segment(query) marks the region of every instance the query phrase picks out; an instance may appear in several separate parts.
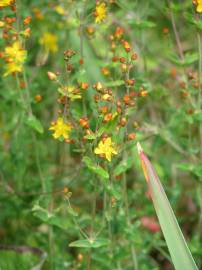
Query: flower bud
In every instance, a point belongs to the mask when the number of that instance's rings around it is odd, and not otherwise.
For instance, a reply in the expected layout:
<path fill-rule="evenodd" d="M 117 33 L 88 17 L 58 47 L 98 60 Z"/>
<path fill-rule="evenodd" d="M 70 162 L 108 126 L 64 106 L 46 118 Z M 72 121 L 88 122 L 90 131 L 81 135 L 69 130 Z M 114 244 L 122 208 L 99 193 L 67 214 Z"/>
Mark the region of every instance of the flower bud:
<path fill-rule="evenodd" d="M 49 79 L 52 80 L 56 80 L 57 79 L 57 75 L 54 73 L 50 71 L 48 71 L 47 74 Z"/>

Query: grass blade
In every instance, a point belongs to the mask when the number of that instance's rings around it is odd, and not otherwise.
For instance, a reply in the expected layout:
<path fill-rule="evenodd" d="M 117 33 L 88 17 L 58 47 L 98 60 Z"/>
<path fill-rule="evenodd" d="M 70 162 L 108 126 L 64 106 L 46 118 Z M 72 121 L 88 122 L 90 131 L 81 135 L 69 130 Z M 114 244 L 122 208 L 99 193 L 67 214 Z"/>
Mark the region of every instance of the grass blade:
<path fill-rule="evenodd" d="M 198 269 L 196 265 L 182 233 L 179 226 L 176 218 L 168 200 L 164 190 L 158 177 L 154 170 L 152 165 L 147 157 L 144 153 L 139 143 L 137 145 L 138 151 L 141 161 L 143 170 L 149 189 L 151 196 L 161 228 L 167 244 L 174 266 L 176 270 L 196 270 Z"/>

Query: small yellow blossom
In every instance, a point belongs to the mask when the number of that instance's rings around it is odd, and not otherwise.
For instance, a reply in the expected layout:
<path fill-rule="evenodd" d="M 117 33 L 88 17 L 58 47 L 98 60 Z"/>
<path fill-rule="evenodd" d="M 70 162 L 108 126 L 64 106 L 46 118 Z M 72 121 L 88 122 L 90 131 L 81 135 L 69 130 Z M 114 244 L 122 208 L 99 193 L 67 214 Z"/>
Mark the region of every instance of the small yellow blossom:
<path fill-rule="evenodd" d="M 68 85 L 70 86 L 66 86 L 58 88 L 59 93 L 60 93 L 65 96 L 66 96 L 72 101 L 76 100 L 77 99 L 81 99 L 82 97 L 81 92 L 80 94 L 80 89 L 76 89 L 74 86 Z"/>
<path fill-rule="evenodd" d="M 39 40 L 39 43 L 44 46 L 45 49 L 48 53 L 49 51 L 53 53 L 57 52 L 58 48 L 57 42 L 58 40 L 56 35 L 49 32 L 45 32 Z"/>
<path fill-rule="evenodd" d="M 26 50 L 23 50 L 21 45 L 19 41 L 15 41 L 11 46 L 7 46 L 5 49 L 5 58 L 8 60 L 6 66 L 5 64 L 6 71 L 4 74 L 4 76 L 6 76 L 14 72 L 22 72 L 23 66 L 23 64 L 26 58 Z"/>
<path fill-rule="evenodd" d="M 17 72 L 22 72 L 22 65 L 19 65 L 15 63 L 9 63 L 5 65 L 5 71 L 4 76 L 8 76 L 10 74 Z"/>
<path fill-rule="evenodd" d="M 0 0 L 0 7 L 3 7 L 8 6 L 13 2 L 15 1 L 12 0 Z"/>
<path fill-rule="evenodd" d="M 114 148 L 114 143 L 112 141 L 111 137 L 109 137 L 104 140 L 105 141 L 100 141 L 98 145 L 99 146 L 95 148 L 94 151 L 95 154 L 100 155 L 102 156 L 103 155 L 110 163 L 111 161 L 112 156 L 117 154 L 117 151 L 115 147 Z"/>
<path fill-rule="evenodd" d="M 60 15 L 64 15 L 65 14 L 65 10 L 62 6 L 58 5 L 56 6 L 55 6 L 54 10 Z"/>
<path fill-rule="evenodd" d="M 4 27 L 5 26 L 5 22 L 1 21 L 0 22 L 0 27 Z"/>
<path fill-rule="evenodd" d="M 96 6 L 95 13 L 95 22 L 98 23 L 99 23 L 105 20 L 106 16 L 106 5 L 103 1 L 102 3 L 98 3 Z"/>
<path fill-rule="evenodd" d="M 26 58 L 26 51 L 22 49 L 22 47 L 19 41 L 14 42 L 11 46 L 7 46 L 5 49 L 5 53 L 6 57 L 11 58 L 14 62 L 18 62 L 23 63 Z"/>
<path fill-rule="evenodd" d="M 197 1 L 197 6 L 196 10 L 198 13 L 202 13 L 202 0 L 197 0 L 196 3 Z"/>
<path fill-rule="evenodd" d="M 54 131 L 53 136 L 56 139 L 60 138 L 62 135 L 64 139 L 68 139 L 69 138 L 69 134 L 72 128 L 71 124 L 69 123 L 65 123 L 63 120 L 63 118 L 59 117 L 56 122 L 56 123 L 52 125 L 49 129 L 49 130 L 53 130 Z"/>

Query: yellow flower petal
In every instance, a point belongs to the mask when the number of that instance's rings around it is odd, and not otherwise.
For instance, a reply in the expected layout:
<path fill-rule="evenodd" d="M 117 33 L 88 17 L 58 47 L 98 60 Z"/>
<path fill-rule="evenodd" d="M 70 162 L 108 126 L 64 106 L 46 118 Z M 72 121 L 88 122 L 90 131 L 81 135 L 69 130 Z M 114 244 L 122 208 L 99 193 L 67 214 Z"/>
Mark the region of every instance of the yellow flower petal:
<path fill-rule="evenodd" d="M 63 120 L 63 118 L 59 117 L 54 125 L 53 125 L 48 129 L 51 130 L 56 131 L 53 133 L 53 137 L 56 139 L 60 138 L 61 137 L 65 138 L 63 139 L 67 139 L 69 138 L 69 134 L 71 131 L 72 127 L 70 123 L 65 123 Z"/>
<path fill-rule="evenodd" d="M 103 22 L 101 21 L 105 20 L 106 16 L 106 5 L 103 1 L 102 3 L 96 5 L 95 12 L 95 22 L 98 23 Z"/>
<path fill-rule="evenodd" d="M 99 146 L 94 149 L 94 153 L 98 155 L 103 155 L 110 163 L 111 161 L 112 156 L 117 154 L 117 150 L 114 147 L 114 143 L 113 143 L 111 138 L 109 137 L 104 140 L 105 141 L 100 141 L 98 145 Z"/>
<path fill-rule="evenodd" d="M 56 35 L 49 32 L 45 32 L 39 40 L 39 43 L 44 46 L 45 50 L 48 51 L 49 51 L 53 53 L 57 52 L 58 48 L 57 42 L 58 40 Z"/>

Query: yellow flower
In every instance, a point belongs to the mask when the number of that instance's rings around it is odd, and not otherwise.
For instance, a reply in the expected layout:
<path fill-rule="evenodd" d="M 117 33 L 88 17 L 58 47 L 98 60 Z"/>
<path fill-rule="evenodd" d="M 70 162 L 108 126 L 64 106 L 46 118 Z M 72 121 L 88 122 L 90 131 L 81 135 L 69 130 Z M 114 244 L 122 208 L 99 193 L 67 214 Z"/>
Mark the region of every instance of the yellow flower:
<path fill-rule="evenodd" d="M 0 22 L 0 27 L 4 27 L 5 26 L 5 22 L 1 21 Z"/>
<path fill-rule="evenodd" d="M 22 72 L 22 70 L 23 66 L 19 64 L 15 63 L 9 63 L 5 65 L 5 71 L 4 76 L 8 76 L 8 75 L 13 73 L 16 72 Z"/>
<path fill-rule="evenodd" d="M 95 13 L 95 22 L 98 23 L 103 22 L 101 21 L 105 20 L 106 16 L 106 5 L 103 1 L 102 3 L 98 3 L 96 6 Z"/>
<path fill-rule="evenodd" d="M 56 35 L 49 32 L 45 32 L 41 38 L 40 37 L 39 43 L 44 46 L 45 50 L 49 52 L 49 51 L 53 53 L 55 53 L 58 49 L 57 41 L 58 41 L 57 37 Z"/>
<path fill-rule="evenodd" d="M 54 8 L 56 12 L 60 15 L 64 15 L 65 14 L 65 10 L 62 6 L 58 5 L 56 6 L 54 7 L 56 8 Z"/>
<path fill-rule="evenodd" d="M 13 62 L 23 63 L 25 61 L 26 57 L 26 51 L 22 49 L 22 47 L 19 41 L 17 41 L 12 44 L 12 45 L 5 48 L 5 56 L 12 59 Z"/>
<path fill-rule="evenodd" d="M 13 2 L 15 1 L 12 0 L 0 0 L 0 7 L 3 7 L 8 6 Z"/>
<path fill-rule="evenodd" d="M 202 0 L 197 0 L 197 6 L 196 10 L 198 13 L 202 13 Z"/>
<path fill-rule="evenodd" d="M 11 46 L 7 46 L 5 49 L 5 57 L 8 61 L 6 65 L 5 64 L 6 71 L 4 74 L 4 76 L 6 76 L 14 72 L 22 72 L 23 66 L 23 64 L 26 58 L 26 54 L 27 54 L 26 50 L 23 50 L 21 45 L 19 41 L 15 41 Z"/>
<path fill-rule="evenodd" d="M 60 93 L 65 96 L 66 96 L 72 101 L 76 100 L 77 99 L 81 99 L 82 97 L 79 89 L 74 88 L 76 87 L 69 85 L 71 86 L 66 86 L 58 88 L 59 93 Z"/>
<path fill-rule="evenodd" d="M 63 138 L 67 139 L 69 138 L 69 134 L 72 128 L 71 124 L 69 123 L 65 123 L 61 117 L 59 117 L 56 122 L 56 123 L 52 125 L 49 129 L 50 130 L 54 130 L 53 136 L 56 140 L 57 139 L 62 136 L 63 136 Z"/>
<path fill-rule="evenodd" d="M 104 155 L 105 159 L 106 158 L 110 163 L 111 161 L 112 156 L 117 154 L 117 150 L 115 149 L 114 144 L 112 141 L 111 137 L 109 137 L 103 141 L 100 141 L 98 145 L 99 146 L 94 149 L 94 153 L 98 155 Z"/>

